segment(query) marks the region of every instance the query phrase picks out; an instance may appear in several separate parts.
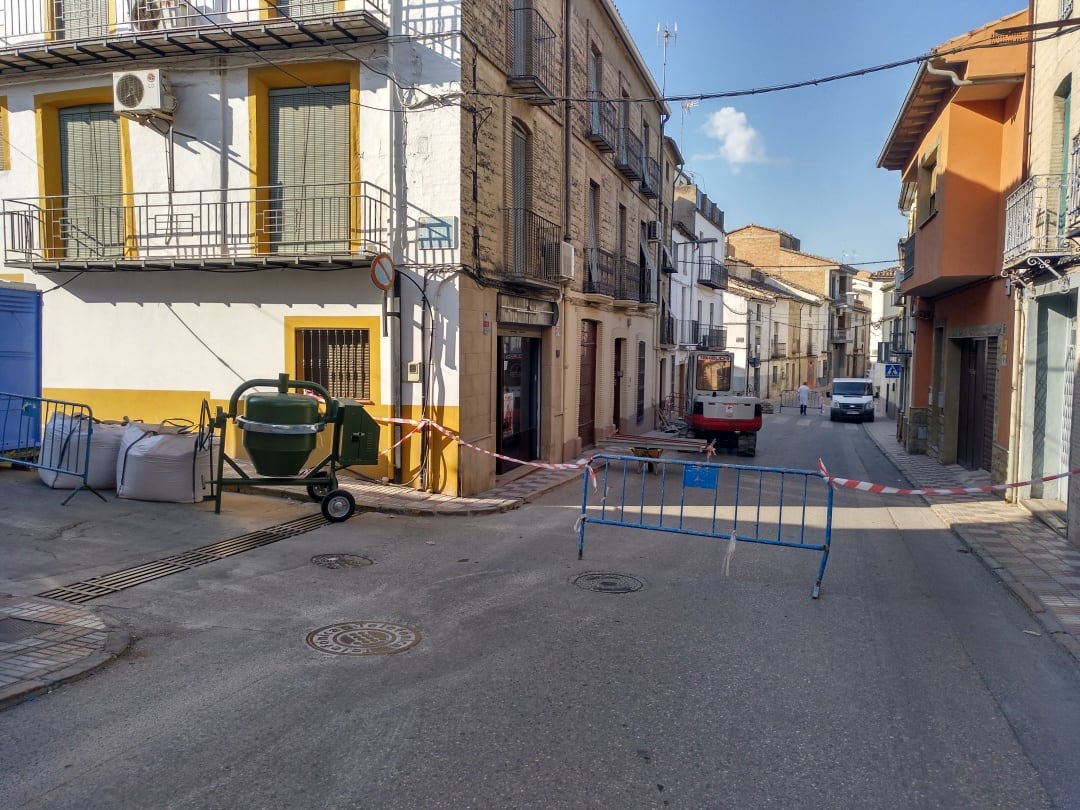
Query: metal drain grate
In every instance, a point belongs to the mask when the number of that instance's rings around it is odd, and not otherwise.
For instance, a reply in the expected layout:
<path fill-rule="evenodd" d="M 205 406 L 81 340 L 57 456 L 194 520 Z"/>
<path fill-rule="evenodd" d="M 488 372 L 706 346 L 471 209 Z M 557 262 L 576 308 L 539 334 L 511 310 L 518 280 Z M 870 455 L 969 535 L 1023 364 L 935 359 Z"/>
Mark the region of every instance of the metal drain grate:
<path fill-rule="evenodd" d="M 85 580 L 37 594 L 39 597 L 79 604 L 141 584 L 174 574 L 183 572 L 199 566 L 311 531 L 329 523 L 321 514 L 297 519 L 221 541 L 147 563 Z"/>
<path fill-rule="evenodd" d="M 588 572 L 576 576 L 570 581 L 577 587 L 594 592 L 607 593 L 628 593 L 638 591 L 644 586 L 644 582 L 639 578 L 629 575 L 616 573 L 594 572 Z"/>

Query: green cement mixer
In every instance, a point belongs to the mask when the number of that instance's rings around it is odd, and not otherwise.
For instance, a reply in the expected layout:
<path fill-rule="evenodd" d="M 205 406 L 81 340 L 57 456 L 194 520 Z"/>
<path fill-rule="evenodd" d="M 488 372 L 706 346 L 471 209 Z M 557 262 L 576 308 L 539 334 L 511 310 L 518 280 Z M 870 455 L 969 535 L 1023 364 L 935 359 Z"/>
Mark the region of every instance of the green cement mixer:
<path fill-rule="evenodd" d="M 257 379 L 244 382 L 232 394 L 227 411 L 219 406 L 211 424 L 219 432 L 216 475 L 211 488 L 215 502 L 215 511 L 220 512 L 221 492 L 224 487 L 269 486 L 305 486 L 310 497 L 321 502 L 322 514 L 333 523 L 346 520 L 354 513 L 355 501 L 351 493 L 338 487 L 337 470 L 350 465 L 372 465 L 378 463 L 379 426 L 357 400 L 332 398 L 326 389 L 314 382 L 290 379 L 286 373 L 275 379 Z M 241 431 L 243 448 L 256 475 L 249 474 L 242 461 L 225 454 L 225 432 L 231 422 Z M 305 470 L 304 466 L 317 446 L 317 438 L 329 427 L 332 432 L 330 453 Z M 255 391 L 251 389 L 274 387 L 276 391 Z M 226 477 L 225 464 L 235 476 Z M 243 400 L 243 414 L 239 412 Z"/>

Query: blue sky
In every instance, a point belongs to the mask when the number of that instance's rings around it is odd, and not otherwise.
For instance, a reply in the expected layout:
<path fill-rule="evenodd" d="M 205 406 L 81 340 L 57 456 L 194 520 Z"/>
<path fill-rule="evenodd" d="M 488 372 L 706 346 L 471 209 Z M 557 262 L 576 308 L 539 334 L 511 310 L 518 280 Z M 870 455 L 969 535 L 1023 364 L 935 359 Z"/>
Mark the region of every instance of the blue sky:
<path fill-rule="evenodd" d="M 900 174 L 877 168 L 876 162 L 917 69 L 911 65 L 818 86 L 759 95 L 703 101 L 687 111 L 676 101 L 665 133 L 677 139 L 693 178 L 725 212 L 728 231 L 751 222 L 788 231 L 801 240 L 803 251 L 875 270 L 896 265 L 896 243 L 906 226 L 897 208 Z M 881 3 L 870 0 L 735 2 L 728 0 L 614 0 L 658 86 L 663 79 L 663 47 L 657 33 L 658 25 L 678 32 L 667 47 L 666 96 L 753 89 L 829 76 L 920 56 L 945 41 L 1026 7 L 1024 0 L 909 0 L 903 3 Z"/>

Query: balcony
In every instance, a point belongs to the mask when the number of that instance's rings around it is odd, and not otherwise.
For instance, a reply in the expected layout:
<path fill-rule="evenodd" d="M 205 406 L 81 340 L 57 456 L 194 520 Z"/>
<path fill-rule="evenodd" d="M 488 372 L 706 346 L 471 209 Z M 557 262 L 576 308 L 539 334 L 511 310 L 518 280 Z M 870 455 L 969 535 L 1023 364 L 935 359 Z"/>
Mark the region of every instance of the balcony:
<path fill-rule="evenodd" d="M 589 95 L 592 100 L 588 102 L 588 121 L 585 133 L 585 137 L 602 152 L 614 152 L 617 144 L 617 113 L 615 102 L 609 99 L 601 98 L 597 91 L 591 91 Z"/>
<path fill-rule="evenodd" d="M 915 253 L 916 235 L 913 233 L 907 237 L 899 240 L 898 247 L 899 259 L 901 267 L 901 274 L 896 280 L 896 286 L 899 288 L 901 281 L 909 279 L 914 274 L 915 268 Z"/>
<path fill-rule="evenodd" d="M 659 323 L 659 335 L 658 337 L 660 345 L 668 346 L 672 346 L 676 344 L 677 322 L 670 313 L 666 313 L 661 316 Z"/>
<path fill-rule="evenodd" d="M 1074 238 L 1080 236 L 1080 134 L 1073 138 L 1069 165 L 1073 167 L 1068 180 L 1068 192 L 1066 222 L 1066 235 Z"/>
<path fill-rule="evenodd" d="M 601 295 L 610 298 L 615 298 L 616 282 L 616 270 L 617 262 L 614 253 L 600 248 L 592 247 L 586 249 L 586 267 L 587 273 L 583 283 L 583 291 L 587 294 Z"/>
<path fill-rule="evenodd" d="M 642 168 L 641 191 L 644 196 L 655 199 L 659 196 L 660 186 L 660 172 L 658 162 L 650 157 L 644 155 L 642 163 Z"/>
<path fill-rule="evenodd" d="M 816 348 L 815 344 L 809 342 L 806 347 L 806 357 L 814 357 L 817 355 Z"/>
<path fill-rule="evenodd" d="M 616 278 L 615 300 L 624 302 L 647 303 L 655 303 L 655 298 L 652 291 L 651 272 L 646 268 L 642 268 L 640 264 L 632 261 L 623 256 L 618 262 L 618 270 Z"/>
<path fill-rule="evenodd" d="M 911 355 L 912 351 L 911 346 L 911 335 L 906 326 L 906 318 L 897 318 L 892 321 L 892 326 L 889 339 L 889 350 L 892 355 L 901 357 Z"/>
<path fill-rule="evenodd" d="M 1060 175 L 1034 175 L 1008 196 L 1006 204 L 1006 226 L 1003 264 L 1004 268 L 1013 268 L 1025 263 L 1032 258 L 1053 259 L 1076 252 L 1075 246 L 1068 241 L 1066 226 L 1068 179 Z"/>
<path fill-rule="evenodd" d="M 723 290 L 728 288 L 728 276 L 726 268 L 721 262 L 711 258 L 705 258 L 698 261 L 697 282 L 703 286 L 714 289 Z"/>
<path fill-rule="evenodd" d="M 554 105 L 553 91 L 557 86 L 557 42 L 555 33 L 540 13 L 525 0 L 516 0 L 511 4 L 507 18 L 507 54 L 509 58 L 507 82 L 512 91 L 522 96 L 533 105 Z"/>
<path fill-rule="evenodd" d="M 726 329 L 723 327 L 706 325 L 702 324 L 700 328 L 699 340 L 698 344 L 701 349 L 715 350 L 719 351 L 726 350 Z"/>
<path fill-rule="evenodd" d="M 223 271 L 292 267 L 299 263 L 347 267 L 368 264 L 374 255 L 389 250 L 389 193 L 369 183 L 344 183 L 303 186 L 279 186 L 104 195 L 79 194 L 3 200 L 4 264 L 40 272 L 219 269 Z"/>
<path fill-rule="evenodd" d="M 700 345 L 703 339 L 705 332 L 705 325 L 695 320 L 678 320 L 676 323 L 676 336 L 678 345 L 689 347 L 696 347 Z"/>
<path fill-rule="evenodd" d="M 510 208 L 505 210 L 505 253 L 503 279 L 545 285 L 559 283 L 559 264 L 561 228 L 526 208 Z"/>
<path fill-rule="evenodd" d="M 622 127 L 618 132 L 618 141 L 615 159 L 615 168 L 623 174 L 627 179 L 639 181 L 642 179 L 642 143 L 639 137 L 627 127 Z"/>
<path fill-rule="evenodd" d="M 787 344 L 784 342 L 779 342 L 775 341 L 771 343 L 770 350 L 770 359 L 779 359 L 787 357 Z"/>
<path fill-rule="evenodd" d="M 388 0 L 306 0 L 277 3 L 249 3 L 242 0 L 225 0 L 220 4 L 201 5 L 187 0 L 53 0 L 45 5 L 39 0 L 13 0 L 5 5 L 3 33 L 0 37 L 0 77 L 11 77 L 38 71 L 92 65 L 98 69 L 127 69 L 134 60 L 227 55 L 233 53 L 270 52 L 317 46 L 344 46 L 386 39 L 389 25 Z"/>
<path fill-rule="evenodd" d="M 833 344 L 849 344 L 853 342 L 854 336 L 854 328 L 833 328 L 830 332 L 830 342 Z"/>

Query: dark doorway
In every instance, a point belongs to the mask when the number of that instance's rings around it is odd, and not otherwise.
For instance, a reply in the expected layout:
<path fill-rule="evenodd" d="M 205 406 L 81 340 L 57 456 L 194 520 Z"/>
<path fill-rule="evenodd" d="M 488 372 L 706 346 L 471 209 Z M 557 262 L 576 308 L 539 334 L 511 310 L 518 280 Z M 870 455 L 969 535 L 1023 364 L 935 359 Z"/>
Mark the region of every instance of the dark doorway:
<path fill-rule="evenodd" d="M 581 325 L 579 379 L 578 435 L 584 448 L 595 446 L 595 401 L 597 342 L 598 326 L 596 321 L 583 320 Z"/>
<path fill-rule="evenodd" d="M 615 339 L 614 358 L 613 410 L 612 422 L 617 432 L 622 432 L 621 414 L 622 410 L 621 398 L 622 382 L 625 373 L 624 369 L 625 339 Z"/>
<path fill-rule="evenodd" d="M 961 341 L 961 361 L 957 431 L 957 464 L 972 470 L 988 466 L 988 460 L 983 460 L 984 436 L 988 398 L 986 387 L 986 341 L 982 339 Z"/>
<path fill-rule="evenodd" d="M 498 376 L 498 389 L 500 393 L 500 429 L 497 435 L 496 449 L 498 453 L 523 461 L 529 461 L 539 457 L 539 339 L 514 336 L 500 336 L 499 341 Z M 496 471 L 499 475 L 519 466 L 517 462 L 497 459 Z"/>

